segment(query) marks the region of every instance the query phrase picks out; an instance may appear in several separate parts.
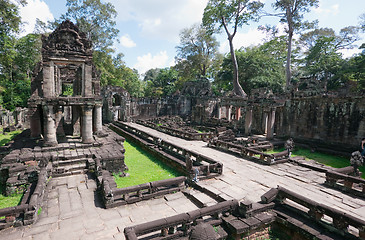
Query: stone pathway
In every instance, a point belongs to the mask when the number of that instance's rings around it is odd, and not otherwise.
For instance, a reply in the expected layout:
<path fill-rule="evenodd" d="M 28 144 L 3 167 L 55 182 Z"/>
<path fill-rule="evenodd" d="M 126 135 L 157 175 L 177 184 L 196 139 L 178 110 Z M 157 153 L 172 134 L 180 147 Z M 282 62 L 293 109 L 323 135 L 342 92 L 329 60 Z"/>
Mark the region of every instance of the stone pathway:
<path fill-rule="evenodd" d="M 95 191 L 96 187 L 96 182 L 87 175 L 73 175 L 67 177 L 53 178 L 50 182 L 47 188 L 48 196 L 38 220 L 35 224 L 18 228 L 11 228 L 0 231 L 0 240 L 7 240 L 30 239 L 39 240 L 47 239 L 64 240 L 85 239 L 89 240 L 98 239 L 125 239 L 123 231 L 125 227 L 162 218 L 197 209 L 197 207 L 180 192 L 165 197 L 105 210 L 102 206 L 101 200 Z"/>
<path fill-rule="evenodd" d="M 66 177 L 52 178 L 47 188 L 47 197 L 38 220 L 35 224 L 18 228 L 11 228 L 0 231 L 0 240 L 34 239 L 38 240 L 49 239 L 61 240 L 88 239 L 124 239 L 123 231 L 125 227 L 197 209 L 195 205 L 180 192 L 165 197 L 110 209 L 104 209 L 96 192 L 96 182 L 87 175 L 73 175 Z M 214 192 L 226 198 L 248 199 L 256 202 L 260 200 L 260 196 L 271 188 L 280 185 L 314 200 L 342 210 L 365 220 L 365 200 L 358 198 L 354 198 L 324 186 L 325 174 L 287 163 L 271 166 L 262 165 L 206 147 L 206 143 L 199 141 L 188 141 L 158 132 L 137 124 L 129 123 L 133 126 L 185 148 L 191 149 L 220 161 L 224 164 L 223 175 L 216 178 L 199 182 L 199 184 Z"/>

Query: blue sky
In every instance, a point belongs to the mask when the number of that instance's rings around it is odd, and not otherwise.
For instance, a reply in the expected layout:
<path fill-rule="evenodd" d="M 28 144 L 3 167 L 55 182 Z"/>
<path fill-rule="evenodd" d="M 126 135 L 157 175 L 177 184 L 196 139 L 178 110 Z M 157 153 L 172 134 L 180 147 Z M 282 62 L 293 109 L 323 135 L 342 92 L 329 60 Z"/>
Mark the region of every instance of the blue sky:
<path fill-rule="evenodd" d="M 109 0 L 115 7 L 118 13 L 117 22 L 117 27 L 120 31 L 119 36 L 120 43 L 115 43 L 114 46 L 117 52 L 121 52 L 125 55 L 124 60 L 129 67 L 137 69 L 141 75 L 148 69 L 158 67 L 160 68 L 174 65 L 174 58 L 176 55 L 176 47 L 179 43 L 179 34 L 181 30 L 201 21 L 202 15 L 208 0 Z M 319 7 L 306 14 L 305 19 L 310 20 L 319 19 L 319 27 L 329 27 L 334 29 L 338 33 L 341 28 L 352 25 L 358 25 L 360 15 L 365 12 L 365 0 L 320 0 Z M 21 9 L 21 15 L 24 21 L 28 22 L 24 26 L 23 36 L 24 35 L 33 31 L 35 19 L 38 18 L 44 21 L 58 18 L 61 14 L 66 12 L 66 0 L 28 0 L 28 5 Z M 236 48 L 246 46 L 255 45 L 263 41 L 265 35 L 257 30 L 257 26 L 266 24 L 275 25 L 279 25 L 279 19 L 274 17 L 266 17 L 261 19 L 258 23 L 252 23 L 248 26 L 243 26 L 239 31 L 235 38 L 234 44 Z M 220 34 L 216 36 L 220 43 L 220 51 L 224 53 L 228 52 L 228 43 L 224 32 Z M 271 5 L 275 0 L 261 0 L 265 5 L 266 11 L 272 12 Z M 344 52 L 344 56 L 349 56 L 354 53 L 358 52 L 357 48 Z M 361 38 L 365 39 L 364 33 Z"/>

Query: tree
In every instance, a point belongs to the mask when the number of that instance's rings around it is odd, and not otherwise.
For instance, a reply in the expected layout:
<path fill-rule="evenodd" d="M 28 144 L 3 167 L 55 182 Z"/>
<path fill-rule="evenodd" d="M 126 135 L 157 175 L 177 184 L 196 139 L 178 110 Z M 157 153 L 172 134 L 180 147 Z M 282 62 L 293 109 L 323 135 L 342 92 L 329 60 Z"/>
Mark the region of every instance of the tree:
<path fill-rule="evenodd" d="M 286 57 L 286 42 L 284 37 L 279 37 L 258 46 L 244 48 L 236 51 L 236 54 L 239 67 L 240 83 L 245 86 L 248 93 L 249 93 L 256 88 L 266 87 L 276 92 L 282 91 L 283 86 L 285 83 L 285 71 L 284 64 Z M 219 72 L 218 77 L 213 83 L 221 89 L 227 90 L 231 87 L 229 84 L 233 71 L 230 57 L 226 57 L 223 62 L 222 70 Z"/>
<path fill-rule="evenodd" d="M 233 44 L 233 40 L 237 32 L 238 27 L 242 27 L 244 24 L 248 24 L 249 21 L 258 19 L 259 10 L 263 7 L 262 3 L 257 1 L 243 0 L 209 0 L 209 1 L 204 11 L 203 20 L 203 24 L 206 28 L 211 30 L 212 32 L 216 31 L 220 31 L 224 29 L 228 37 L 229 44 L 231 57 L 233 66 L 233 89 L 235 94 L 242 97 L 246 97 L 246 94 L 242 88 L 239 82 L 238 66 L 234 48 Z M 233 26 L 233 31 L 229 30 L 230 26 Z"/>
<path fill-rule="evenodd" d="M 286 31 L 288 35 L 287 44 L 287 50 L 286 73 L 286 87 L 289 87 L 292 75 L 291 70 L 292 47 L 292 43 L 294 32 L 304 28 L 309 28 L 312 24 L 307 22 L 303 22 L 303 14 L 309 11 L 311 7 L 316 6 L 317 8 L 319 0 L 277 0 L 273 4 L 274 10 L 280 10 L 283 12 L 275 15 L 281 17 L 280 22 L 286 23 L 287 27 Z"/>
<path fill-rule="evenodd" d="M 145 78 L 146 83 L 145 96 L 150 97 L 158 97 L 171 96 L 176 90 L 175 84 L 178 78 L 178 72 L 173 68 L 171 68 L 167 67 L 169 68 L 157 69 L 152 69 L 148 71 L 147 72 Z"/>
<path fill-rule="evenodd" d="M 343 63 L 342 54 L 337 51 L 336 44 L 336 37 L 332 37 L 320 36 L 313 47 L 309 49 L 308 54 L 305 58 L 305 72 L 312 77 L 320 81 L 324 82 L 324 87 L 325 85 L 327 89 L 328 82 L 332 80 L 340 68 Z"/>
<path fill-rule="evenodd" d="M 179 74 L 183 79 L 187 80 L 191 80 L 197 78 L 206 77 L 211 72 L 211 68 L 213 67 L 215 58 L 217 57 L 219 44 L 217 40 L 210 34 L 208 34 L 206 29 L 200 25 L 196 24 L 189 28 L 183 29 L 180 34 L 180 45 L 176 47 L 178 52 L 176 59 L 177 63 L 175 67 L 179 72 Z"/>
<path fill-rule="evenodd" d="M 125 65 L 125 63 L 122 58 L 123 58 L 123 54 L 120 53 L 113 57 L 111 54 L 106 51 L 95 51 L 93 58 L 95 64 L 97 68 L 100 72 L 102 86 L 109 85 L 119 86 L 124 88 L 132 95 L 130 96 L 138 97 L 142 96 L 143 92 L 142 82 L 139 80 L 139 76 L 137 70 L 131 69 Z"/>
<path fill-rule="evenodd" d="M 67 5 L 67 10 L 66 14 L 61 15 L 60 19 L 56 21 L 58 24 L 62 21 L 68 19 L 75 22 L 81 31 L 86 33 L 88 37 L 92 40 L 95 50 L 105 50 L 109 48 L 113 45 L 113 41 L 117 38 L 119 31 L 116 27 L 115 19 L 117 15 L 114 5 L 110 3 L 103 3 L 99 0 L 67 0 L 66 7 Z"/>

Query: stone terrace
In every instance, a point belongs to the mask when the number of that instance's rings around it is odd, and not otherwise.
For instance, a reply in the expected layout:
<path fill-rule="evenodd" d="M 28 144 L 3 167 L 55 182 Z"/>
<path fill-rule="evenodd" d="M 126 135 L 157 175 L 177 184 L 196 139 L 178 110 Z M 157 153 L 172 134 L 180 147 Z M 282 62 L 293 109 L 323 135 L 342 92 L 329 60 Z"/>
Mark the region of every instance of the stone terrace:
<path fill-rule="evenodd" d="M 48 197 L 40 215 L 38 222 L 30 226 L 6 229 L 0 232 L 0 239 L 124 239 L 123 228 L 129 226 L 196 209 L 197 207 L 186 198 L 181 192 L 161 198 L 110 209 L 104 209 L 95 191 L 96 187 L 95 181 L 87 175 L 74 175 L 66 177 L 53 178 L 47 188 Z M 199 185 L 219 194 L 225 198 L 248 199 L 256 202 L 260 200 L 260 196 L 271 188 L 279 185 L 289 189 L 313 200 L 344 211 L 350 214 L 365 220 L 365 200 L 351 197 L 340 192 L 323 186 L 326 175 L 303 167 L 296 166 L 290 163 L 286 163 L 273 166 L 265 166 L 206 147 L 206 143 L 199 141 L 188 141 L 167 135 L 137 124 L 129 123 L 133 126 L 157 136 L 166 141 L 170 141 L 182 147 L 194 150 L 222 162 L 224 166 L 223 175 L 210 180 L 200 181 Z"/>

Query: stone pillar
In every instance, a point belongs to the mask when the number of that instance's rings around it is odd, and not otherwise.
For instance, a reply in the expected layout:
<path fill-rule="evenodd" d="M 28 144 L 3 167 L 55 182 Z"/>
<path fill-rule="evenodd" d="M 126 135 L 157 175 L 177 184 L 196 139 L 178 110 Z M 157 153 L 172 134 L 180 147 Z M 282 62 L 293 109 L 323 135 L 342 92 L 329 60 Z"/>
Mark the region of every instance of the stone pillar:
<path fill-rule="evenodd" d="M 76 135 L 80 135 L 81 131 L 80 130 L 80 120 L 81 110 L 80 106 L 72 106 L 72 123 L 73 133 L 71 133 L 75 136 Z"/>
<path fill-rule="evenodd" d="M 94 123 L 94 130 L 96 134 L 101 133 L 102 131 L 102 105 L 98 105 L 100 104 L 96 105 L 95 104 L 94 113 L 93 121 Z"/>
<path fill-rule="evenodd" d="M 253 112 L 252 108 L 247 108 L 245 118 L 245 133 L 247 136 L 251 134 L 252 126 L 252 110 Z"/>
<path fill-rule="evenodd" d="M 226 117 L 228 121 L 231 121 L 231 106 L 226 106 Z"/>
<path fill-rule="evenodd" d="M 43 95 L 45 98 L 54 96 L 54 66 L 53 62 L 43 63 Z"/>
<path fill-rule="evenodd" d="M 56 133 L 56 129 L 54 117 L 54 106 L 50 105 L 45 105 L 43 106 L 44 118 L 44 141 L 45 146 L 55 146 L 58 144 L 57 139 Z"/>
<path fill-rule="evenodd" d="M 275 117 L 275 109 L 271 109 L 268 114 L 267 129 L 267 133 L 266 138 L 267 140 L 272 139 L 273 139 L 274 133 Z"/>
<path fill-rule="evenodd" d="M 236 117 L 236 120 L 239 120 L 241 117 L 241 108 L 240 107 L 236 107 L 236 115 L 235 113 Z"/>
<path fill-rule="evenodd" d="M 84 80 L 83 88 L 84 86 L 83 92 L 83 96 L 86 97 L 91 97 L 92 95 L 92 65 L 90 64 L 85 64 L 84 67 L 84 77 L 83 82 Z"/>
<path fill-rule="evenodd" d="M 218 111 L 217 116 L 218 114 L 217 118 L 220 119 L 221 119 L 221 114 L 222 110 L 220 106 L 218 106 Z"/>
<path fill-rule="evenodd" d="M 92 143 L 93 141 L 93 124 L 93 113 L 92 115 L 93 106 L 88 105 L 84 105 L 82 108 L 82 134 L 81 132 L 82 138 L 82 142 L 85 143 Z"/>
<path fill-rule="evenodd" d="M 56 110 L 55 114 L 56 130 L 57 136 L 61 136 L 64 137 L 65 135 L 64 129 L 63 127 L 64 119 L 63 115 L 62 106 L 55 106 L 55 110 Z"/>
<path fill-rule="evenodd" d="M 41 133 L 41 123 L 40 112 L 37 106 L 30 106 L 29 108 L 28 106 L 28 111 L 30 122 L 31 137 L 33 138 L 37 138 L 40 137 Z"/>

